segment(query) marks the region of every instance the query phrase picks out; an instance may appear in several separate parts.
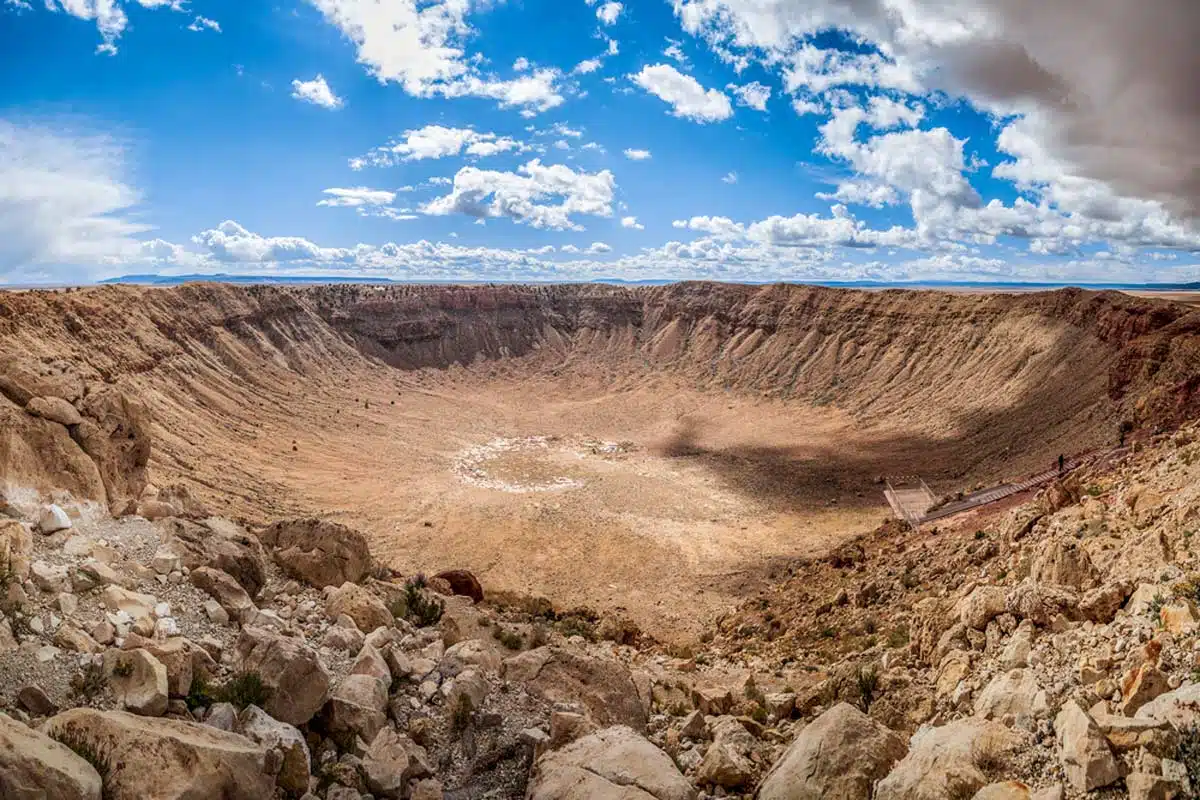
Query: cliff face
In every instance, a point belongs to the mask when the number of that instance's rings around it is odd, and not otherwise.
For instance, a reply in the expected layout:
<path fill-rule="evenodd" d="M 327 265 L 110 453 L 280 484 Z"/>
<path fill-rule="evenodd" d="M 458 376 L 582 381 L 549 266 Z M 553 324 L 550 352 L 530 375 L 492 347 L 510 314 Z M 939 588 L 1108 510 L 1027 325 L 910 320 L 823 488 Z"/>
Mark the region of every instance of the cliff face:
<path fill-rule="evenodd" d="M 67 401 L 85 410 L 87 397 L 107 386 L 149 406 L 172 453 L 187 453 L 182 422 L 203 415 L 214 428 L 254 424 L 254 415 L 300 376 L 352 379 L 376 359 L 401 370 L 521 358 L 519 369 L 587 372 L 596 363 L 632 376 L 664 371 L 698 388 L 750 393 L 798 403 L 839 406 L 871 424 L 978 447 L 999 463 L 1010 450 L 1081 450 L 1113 441 L 1121 419 L 1142 427 L 1168 425 L 1200 413 L 1200 315 L 1176 304 L 1079 290 L 1015 295 L 889 291 L 869 292 L 796 286 L 751 286 L 691 283 L 660 287 L 561 286 L 245 287 L 198 284 L 162 290 L 117 286 L 64 292 L 27 292 L 0 294 L 0 379 L 25 370 L 61 370 L 85 388 Z M 20 414 L 28 399 L 5 391 L 0 410 L 7 420 L 0 476 L 13 483 L 54 473 L 37 452 L 58 452 L 52 459 L 88 471 L 68 436 Z M 122 498 L 138 488 L 89 474 L 72 484 L 87 495 L 104 483 Z M 55 442 L 54 448 L 25 447 L 23 431 Z M 124 429 L 110 410 L 104 428 L 112 438 Z M 108 455 L 90 461 L 113 473 L 117 463 Z M 114 399 L 105 408 L 124 408 Z"/>

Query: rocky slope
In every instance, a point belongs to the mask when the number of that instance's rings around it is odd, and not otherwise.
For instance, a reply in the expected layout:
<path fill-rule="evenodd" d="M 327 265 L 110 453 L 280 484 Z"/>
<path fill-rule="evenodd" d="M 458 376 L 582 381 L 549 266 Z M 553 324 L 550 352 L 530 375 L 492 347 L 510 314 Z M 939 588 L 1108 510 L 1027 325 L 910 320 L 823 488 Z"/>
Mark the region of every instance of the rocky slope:
<path fill-rule="evenodd" d="M 538 374 L 647 375 L 666 371 L 694 386 L 839 408 L 955 463 L 955 474 L 987 478 L 1030 471 L 1058 455 L 1112 443 L 1121 422 L 1141 429 L 1172 425 L 1196 412 L 1200 389 L 1200 314 L 1182 305 L 1074 290 L 1026 295 L 956 295 L 926 292 L 863 292 L 809 287 L 690 284 L 632 289 L 592 285 L 539 287 L 242 287 L 197 284 L 167 289 L 104 287 L 76 291 L 8 293 L 0 299 L 0 410 L 8 435 L 0 444 L 0 479 L 13 486 L 63 487 L 113 506 L 137 497 L 148 453 L 145 439 L 155 433 L 155 458 L 178 466 L 227 454 L 230 428 L 255 424 L 255 411 L 268 415 L 295 380 L 344 384 L 359 380 L 381 360 L 403 371 L 501 359 Z M 65 425 L 22 410 L 35 398 L 75 405 Z M 252 465 L 231 465 L 246 472 L 244 492 L 252 491 Z"/>
<path fill-rule="evenodd" d="M 1189 797 L 1200 783 L 1200 556 L 1194 535 L 1200 515 L 1200 426 L 1189 424 L 1055 485 L 1024 505 L 924 535 L 885 526 L 821 560 L 790 564 L 776 587 L 727 617 L 699 651 L 668 653 L 621 619 L 557 610 L 545 601 L 486 591 L 467 573 L 403 577 L 375 564 L 361 534 L 321 520 L 287 520 L 253 530 L 213 515 L 180 487 L 150 487 L 137 515 L 114 519 L 99 505 L 66 494 L 9 501 L 0 520 L 4 583 L 0 646 L 0 796 L 11 797 L 165 800 L 203 796 L 243 799 L 493 798 L 687 800 L 722 797 L 859 799 Z"/>

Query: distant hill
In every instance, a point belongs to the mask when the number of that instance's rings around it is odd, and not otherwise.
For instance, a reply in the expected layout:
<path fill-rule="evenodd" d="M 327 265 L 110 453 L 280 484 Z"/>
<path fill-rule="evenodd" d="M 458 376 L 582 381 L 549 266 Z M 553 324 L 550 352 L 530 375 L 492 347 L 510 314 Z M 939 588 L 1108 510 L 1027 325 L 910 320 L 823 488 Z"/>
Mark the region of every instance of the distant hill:
<path fill-rule="evenodd" d="M 382 285 L 429 285 L 448 284 L 471 285 L 506 284 L 551 284 L 596 283 L 615 285 L 667 285 L 686 281 L 664 280 L 629 280 L 617 278 L 598 278 L 587 280 L 525 281 L 466 280 L 398 280 L 376 277 L 315 275 L 311 276 L 233 275 L 217 274 L 162 275 L 149 274 L 120 276 L 100 281 L 101 284 L 130 284 L 156 286 L 172 286 L 192 282 L 211 282 L 241 285 L 261 284 L 282 285 L 355 284 Z M 1153 291 L 1175 292 L 1200 291 L 1200 282 L 1182 283 L 1103 283 L 938 281 L 887 282 L 883 281 L 827 281 L 802 280 L 798 281 L 738 281 L 733 283 L 768 285 L 774 283 L 797 283 L 838 288 L 884 289 L 891 288 L 926 289 L 1033 290 L 1049 290 L 1072 287 L 1096 290 Z"/>

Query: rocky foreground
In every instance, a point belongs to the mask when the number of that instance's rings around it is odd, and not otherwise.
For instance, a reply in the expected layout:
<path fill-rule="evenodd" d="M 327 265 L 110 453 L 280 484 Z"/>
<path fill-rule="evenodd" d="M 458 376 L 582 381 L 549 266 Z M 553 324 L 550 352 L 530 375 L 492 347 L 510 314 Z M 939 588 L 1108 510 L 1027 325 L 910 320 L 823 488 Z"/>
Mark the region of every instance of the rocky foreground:
<path fill-rule="evenodd" d="M 181 484 L 150 485 L 150 423 L 120 389 L 52 364 L 34 370 L 4 362 L 0 460 L 6 485 L 0 515 L 0 798 L 141 800 L 435 798 L 886 798 L 1186 798 L 1200 793 L 1200 562 L 1200 428 L 1195 424 L 1138 443 L 1050 487 L 1030 503 L 989 518 L 987 510 L 937 530 L 905 531 L 889 523 L 820 559 L 775 566 L 774 587 L 723 617 L 698 648 L 664 648 L 624 619 L 487 590 L 468 572 L 400 576 L 375 560 L 359 532 L 320 519 L 287 519 L 265 525 L 225 518 Z M 1195 386 L 1154 396 L 1188 408 Z"/>
<path fill-rule="evenodd" d="M 7 798 L 327 798 L 686 798 L 748 796 L 763 798 L 1184 798 L 1200 787 L 1200 566 L 1192 538 L 1200 519 L 1200 442 L 1193 426 L 1071 478 L 977 532 L 902 534 L 887 526 L 819 562 L 798 563 L 776 589 L 724 619 L 702 652 L 666 654 L 625 622 L 580 611 L 563 613 L 536 599 L 488 596 L 469 573 L 401 577 L 374 563 L 360 533 L 312 518 L 252 529 L 213 515 L 180 487 L 145 488 L 135 513 L 115 520 L 93 502 L 10 491 L 0 523 L 4 617 L 0 629 L 0 796 Z"/>

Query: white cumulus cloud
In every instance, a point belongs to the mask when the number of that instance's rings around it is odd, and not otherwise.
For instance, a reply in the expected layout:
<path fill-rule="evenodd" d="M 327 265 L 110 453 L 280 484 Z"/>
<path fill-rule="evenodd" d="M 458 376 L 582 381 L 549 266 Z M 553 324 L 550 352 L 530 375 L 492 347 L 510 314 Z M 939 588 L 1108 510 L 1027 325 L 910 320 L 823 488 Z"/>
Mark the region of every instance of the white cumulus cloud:
<path fill-rule="evenodd" d="M 307 81 L 301 81 L 297 79 L 292 81 L 292 97 L 299 100 L 332 110 L 341 108 L 344 103 L 342 99 L 334 93 L 322 75 L 318 74 L 314 79 Z"/>
<path fill-rule="evenodd" d="M 692 77 L 679 72 L 674 66 L 667 64 L 658 64 L 645 67 L 639 72 L 631 76 L 631 80 L 646 91 L 656 96 L 671 106 L 673 115 L 702 123 L 722 121 L 733 115 L 732 106 L 728 96 L 715 89 L 706 89 Z"/>
<path fill-rule="evenodd" d="M 556 230 L 583 230 L 572 218 L 577 215 L 611 217 L 613 200 L 616 184 L 613 174 L 607 170 L 596 173 L 576 171 L 564 165 L 547 166 L 535 159 L 511 172 L 483 170 L 466 166 L 455 175 L 451 192 L 422 206 L 422 212 L 431 215 L 463 214 L 482 220 L 489 218 L 506 217 L 532 227 Z"/>

